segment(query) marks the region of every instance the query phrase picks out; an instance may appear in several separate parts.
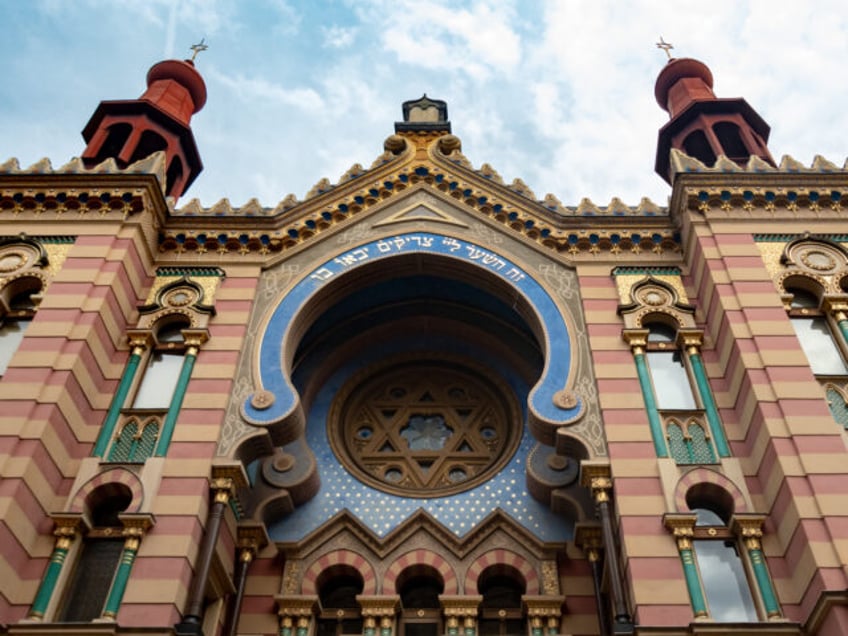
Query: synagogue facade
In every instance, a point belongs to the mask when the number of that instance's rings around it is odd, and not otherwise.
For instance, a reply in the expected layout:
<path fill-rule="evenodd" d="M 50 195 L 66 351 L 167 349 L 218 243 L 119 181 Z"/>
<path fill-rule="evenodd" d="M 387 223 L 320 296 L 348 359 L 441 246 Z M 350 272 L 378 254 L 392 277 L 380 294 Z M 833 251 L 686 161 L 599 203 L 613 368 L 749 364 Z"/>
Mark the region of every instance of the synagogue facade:
<path fill-rule="evenodd" d="M 655 171 L 669 183 L 669 203 L 563 203 L 553 195 L 539 197 L 521 180 L 506 182 L 491 165 L 473 166 L 462 152 L 461 131 L 452 131 L 445 102 L 425 97 L 407 102 L 376 157 L 369 152 L 334 184 L 323 178 L 302 201 L 290 196 L 276 205 L 184 202 L 203 166 L 190 118 L 206 104 L 206 85 L 191 60 L 154 64 L 141 98 L 100 103 L 85 128 L 82 156 L 56 169 L 47 160 L 23 169 L 13 158 L 0 166 L 0 633 L 30 636 L 100 634 L 346 636 L 839 635 L 848 629 L 848 170 L 818 157 L 811 166 L 770 154 L 768 124 L 743 98 L 717 98 L 710 69 L 697 60 L 671 59 L 657 77 L 654 94 L 670 120 L 658 133 Z"/>

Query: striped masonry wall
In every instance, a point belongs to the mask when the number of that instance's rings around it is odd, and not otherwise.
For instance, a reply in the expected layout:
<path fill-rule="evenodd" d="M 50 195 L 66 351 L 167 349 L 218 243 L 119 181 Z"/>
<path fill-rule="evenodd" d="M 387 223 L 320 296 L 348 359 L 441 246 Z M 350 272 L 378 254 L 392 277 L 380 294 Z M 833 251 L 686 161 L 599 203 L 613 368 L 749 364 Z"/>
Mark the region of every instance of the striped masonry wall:
<path fill-rule="evenodd" d="M 845 589 L 845 516 L 848 512 L 836 493 L 845 493 L 844 459 L 846 450 L 841 431 L 827 409 L 822 390 L 812 374 L 751 234 L 763 225 L 715 222 L 691 224 L 694 240 L 689 251 L 693 285 L 697 290 L 699 314 L 715 347 L 705 348 L 704 360 L 734 455 L 740 460 L 755 512 L 768 513 L 763 544 L 776 591 L 787 619 L 806 622 L 822 591 Z M 802 224 L 787 222 L 770 224 L 770 231 L 796 233 L 813 229 L 807 219 Z"/>
<path fill-rule="evenodd" d="M 168 625 L 178 622 L 185 607 L 210 504 L 209 478 L 212 471 L 212 461 L 236 371 L 259 273 L 257 267 L 228 267 L 215 295 L 216 314 L 209 322 L 210 338 L 200 349 L 167 455 L 161 461 L 161 478 L 151 509 L 156 518 L 156 525 L 143 539 L 117 620 L 120 624 L 129 626 Z M 213 567 L 213 578 L 218 577 L 210 586 L 210 595 L 215 596 L 233 577 L 235 549 L 235 522 L 233 512 L 228 507 L 216 553 L 222 568 Z M 224 618 L 225 611 L 217 612 L 219 625 Z"/>
<path fill-rule="evenodd" d="M 662 626 L 687 624 L 693 619 L 676 543 L 662 524 L 662 516 L 667 510 L 659 468 L 633 356 L 629 346 L 622 338 L 623 322 L 617 311 L 620 301 L 612 270 L 622 262 L 600 262 L 589 264 L 579 264 L 577 269 L 608 447 L 613 479 L 613 499 L 619 526 L 622 564 L 627 580 L 633 618 L 640 624 Z"/>
<path fill-rule="evenodd" d="M 48 514 L 63 509 L 81 460 L 88 455 L 126 360 L 126 348 L 120 349 L 126 327 L 147 282 L 141 255 L 144 251 L 137 228 L 110 223 L 89 226 L 75 223 L 72 230 L 67 224 L 38 225 L 40 235 L 79 235 L 62 266 L 45 291 L 43 301 L 0 385 L 0 443 L 4 452 L 0 462 L 0 487 L 3 512 L 0 521 L 4 552 L 0 559 L 0 603 L 5 621 L 11 622 L 26 617 L 53 547 L 53 523 Z M 4 232 L 11 235 L 33 229 L 25 223 L 4 225 Z"/>

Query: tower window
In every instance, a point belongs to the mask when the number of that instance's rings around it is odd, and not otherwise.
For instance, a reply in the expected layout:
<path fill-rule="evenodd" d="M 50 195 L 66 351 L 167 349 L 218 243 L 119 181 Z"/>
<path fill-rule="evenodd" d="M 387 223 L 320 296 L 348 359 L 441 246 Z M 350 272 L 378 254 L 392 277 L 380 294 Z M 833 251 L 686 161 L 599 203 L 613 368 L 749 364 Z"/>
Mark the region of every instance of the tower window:
<path fill-rule="evenodd" d="M 686 137 L 683 142 L 683 147 L 686 154 L 697 159 L 706 165 L 711 166 L 715 164 L 717 158 L 713 150 L 705 133 L 701 130 L 695 130 Z"/>
<path fill-rule="evenodd" d="M 750 155 L 741 136 L 739 126 L 732 122 L 719 122 L 713 126 L 713 131 L 718 139 L 722 149 L 722 154 L 736 161 L 746 161 Z"/>

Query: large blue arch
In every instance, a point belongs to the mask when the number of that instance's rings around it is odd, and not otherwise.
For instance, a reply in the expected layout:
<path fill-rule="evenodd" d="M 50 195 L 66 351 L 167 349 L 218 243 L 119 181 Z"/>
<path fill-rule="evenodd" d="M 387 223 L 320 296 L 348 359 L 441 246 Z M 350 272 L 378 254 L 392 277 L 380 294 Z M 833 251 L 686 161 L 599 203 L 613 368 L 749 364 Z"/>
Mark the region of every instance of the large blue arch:
<path fill-rule="evenodd" d="M 503 255 L 470 242 L 444 235 L 424 232 L 400 234 L 368 242 L 351 249 L 324 263 L 307 274 L 279 302 L 272 312 L 260 337 L 258 349 L 258 387 L 271 393 L 274 399 L 267 408 L 255 408 L 251 394 L 243 405 L 243 415 L 257 425 L 268 425 L 288 417 L 297 408 L 299 397 L 283 364 L 283 345 L 287 329 L 319 290 L 341 278 L 347 272 L 380 259 L 387 259 L 399 254 L 433 254 L 456 259 L 483 269 L 507 282 L 527 300 L 542 325 L 546 363 L 542 375 L 528 397 L 528 405 L 533 415 L 555 425 L 574 421 L 582 411 L 583 404 L 577 399 L 565 407 L 554 397 L 568 384 L 573 352 L 567 326 L 553 298 L 536 279 Z"/>

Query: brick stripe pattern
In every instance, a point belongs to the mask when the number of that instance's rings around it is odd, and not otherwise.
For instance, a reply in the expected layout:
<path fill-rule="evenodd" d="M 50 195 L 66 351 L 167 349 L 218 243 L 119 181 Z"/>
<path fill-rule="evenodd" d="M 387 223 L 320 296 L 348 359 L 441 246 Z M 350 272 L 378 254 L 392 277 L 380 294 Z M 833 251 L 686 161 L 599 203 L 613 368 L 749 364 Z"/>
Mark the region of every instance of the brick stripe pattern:
<path fill-rule="evenodd" d="M 497 549 L 485 553 L 479 557 L 469 566 L 465 579 L 465 586 L 466 594 L 479 594 L 478 583 L 480 577 L 486 570 L 490 574 L 520 575 L 526 594 L 535 595 L 540 594 L 540 579 L 537 571 L 521 556 L 513 552 L 503 549 Z"/>
<path fill-rule="evenodd" d="M 318 580 L 322 573 L 328 570 L 342 566 L 351 567 L 361 575 L 363 580 L 363 590 L 361 594 L 372 595 L 377 593 L 377 579 L 376 572 L 368 561 L 360 555 L 352 551 L 343 549 L 334 551 L 323 555 L 311 564 L 304 573 L 302 581 L 302 595 L 317 595 L 319 591 Z"/>
<path fill-rule="evenodd" d="M 114 468 L 99 474 L 88 481 L 80 488 L 71 500 L 68 510 L 72 512 L 84 512 L 88 508 L 87 503 L 94 491 L 103 486 L 114 484 L 121 484 L 127 487 L 132 495 L 131 501 L 125 512 L 137 512 L 141 509 L 144 498 L 143 485 L 136 475 L 124 468 Z"/>
<path fill-rule="evenodd" d="M 388 568 L 383 578 L 382 593 L 387 594 L 399 593 L 397 586 L 397 580 L 402 573 L 409 573 L 418 570 L 435 570 L 440 577 L 443 584 L 443 595 L 459 594 L 458 580 L 455 572 L 449 563 L 442 557 L 434 552 L 423 549 L 418 549 L 406 553 L 397 558 Z"/>

